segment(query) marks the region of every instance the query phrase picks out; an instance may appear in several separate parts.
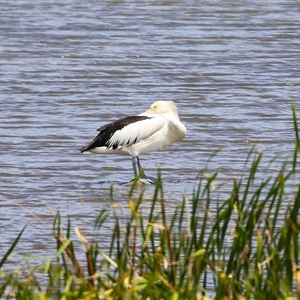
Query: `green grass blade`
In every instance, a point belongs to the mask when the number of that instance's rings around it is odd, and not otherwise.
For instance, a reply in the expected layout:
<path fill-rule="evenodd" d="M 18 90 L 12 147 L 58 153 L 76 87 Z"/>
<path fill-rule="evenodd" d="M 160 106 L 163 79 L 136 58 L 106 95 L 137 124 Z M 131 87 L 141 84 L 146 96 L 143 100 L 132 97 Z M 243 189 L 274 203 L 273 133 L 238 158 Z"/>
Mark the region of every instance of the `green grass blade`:
<path fill-rule="evenodd" d="M 4 264 L 9 256 L 12 252 L 18 243 L 24 231 L 27 226 L 26 224 L 24 227 L 18 235 L 16 239 L 15 239 L 13 243 L 8 250 L 4 255 L 1 261 L 0 262 L 0 270 Z"/>

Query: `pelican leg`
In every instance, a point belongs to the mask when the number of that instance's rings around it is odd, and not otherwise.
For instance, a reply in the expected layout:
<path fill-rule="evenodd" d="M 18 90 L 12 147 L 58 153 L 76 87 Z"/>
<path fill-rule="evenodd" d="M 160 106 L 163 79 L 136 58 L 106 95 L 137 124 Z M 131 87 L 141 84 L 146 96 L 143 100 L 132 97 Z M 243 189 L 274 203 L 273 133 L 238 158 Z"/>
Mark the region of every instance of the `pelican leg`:
<path fill-rule="evenodd" d="M 146 176 L 142 167 L 139 159 L 137 155 L 136 157 L 132 157 L 132 163 L 134 171 L 135 178 L 137 178 L 143 171 L 143 174 L 141 178 L 140 179 L 141 182 L 145 184 L 154 184 L 155 182 L 155 180 L 151 178 Z"/>
<path fill-rule="evenodd" d="M 136 155 L 136 157 L 132 157 L 132 167 L 133 165 L 134 175 L 136 179 L 139 175 L 140 170 L 139 172 L 140 166 L 139 159 Z"/>
<path fill-rule="evenodd" d="M 146 176 L 146 175 L 140 163 L 140 161 L 138 157 L 137 156 L 138 164 L 139 173 L 140 175 L 143 170 L 143 174 L 142 178 L 145 178 Z"/>

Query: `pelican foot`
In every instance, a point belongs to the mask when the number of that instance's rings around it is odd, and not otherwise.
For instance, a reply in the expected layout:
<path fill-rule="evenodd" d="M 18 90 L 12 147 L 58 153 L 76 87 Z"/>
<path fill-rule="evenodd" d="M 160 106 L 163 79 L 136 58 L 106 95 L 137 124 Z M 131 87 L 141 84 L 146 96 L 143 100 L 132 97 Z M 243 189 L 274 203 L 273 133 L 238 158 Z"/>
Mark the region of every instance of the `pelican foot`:
<path fill-rule="evenodd" d="M 140 183 L 147 185 L 153 185 L 157 182 L 156 181 L 154 178 L 150 177 L 141 177 L 143 178 L 139 178 L 138 181 Z M 131 182 L 134 182 L 135 180 L 136 179 L 132 179 Z"/>
<path fill-rule="evenodd" d="M 140 178 L 139 181 L 144 184 L 150 185 L 154 185 L 156 182 L 157 181 L 153 178 L 147 177 L 142 177 L 144 178 Z"/>

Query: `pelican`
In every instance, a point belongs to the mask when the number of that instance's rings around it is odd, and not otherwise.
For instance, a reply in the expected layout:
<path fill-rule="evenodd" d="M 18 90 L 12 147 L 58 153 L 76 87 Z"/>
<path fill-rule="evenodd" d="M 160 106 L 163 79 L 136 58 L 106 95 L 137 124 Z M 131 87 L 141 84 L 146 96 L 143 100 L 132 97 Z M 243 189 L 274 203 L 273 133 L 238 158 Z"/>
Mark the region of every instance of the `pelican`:
<path fill-rule="evenodd" d="M 187 131 L 185 126 L 181 123 L 176 106 L 173 101 L 157 101 L 150 106 L 150 109 L 140 114 L 123 118 L 106 125 L 102 126 L 98 129 L 99 133 L 88 145 L 81 148 L 81 153 L 87 151 L 98 154 L 111 154 L 130 155 L 132 158 L 132 164 L 135 178 L 140 178 L 141 183 L 150 184 L 154 184 L 153 180 L 145 175 L 140 163 L 139 155 L 159 150 L 167 147 L 174 143 L 181 141 L 185 136 Z"/>

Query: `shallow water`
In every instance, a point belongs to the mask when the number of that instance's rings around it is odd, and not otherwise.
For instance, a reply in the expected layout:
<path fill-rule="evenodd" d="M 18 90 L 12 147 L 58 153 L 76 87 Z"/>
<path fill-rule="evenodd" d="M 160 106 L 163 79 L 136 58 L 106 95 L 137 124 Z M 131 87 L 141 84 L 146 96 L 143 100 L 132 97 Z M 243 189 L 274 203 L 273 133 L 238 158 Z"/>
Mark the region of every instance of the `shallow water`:
<path fill-rule="evenodd" d="M 130 157 L 108 156 L 80 153 L 79 149 L 95 136 L 98 127 L 121 117 L 142 112 L 158 99 L 175 101 L 182 119 L 188 130 L 185 140 L 163 151 L 141 156 L 141 161 L 149 176 L 156 176 L 157 167 L 161 168 L 168 210 L 172 212 L 185 193 L 190 200 L 198 171 L 205 166 L 216 150 L 224 149 L 210 161 L 210 171 L 219 171 L 219 183 L 228 182 L 242 174 L 247 154 L 255 142 L 265 154 L 261 169 L 271 174 L 292 153 L 294 141 L 290 103 L 299 104 L 300 66 L 299 60 L 300 38 L 299 1 L 249 1 L 242 4 L 224 1 L 157 1 L 84 1 L 15 1 L 2 1 L 0 15 L 0 84 L 1 118 L 0 171 L 1 241 L 1 256 L 26 223 L 27 227 L 17 250 L 44 256 L 47 248 L 50 257 L 54 249 L 51 231 L 54 215 L 58 209 L 63 217 L 70 216 L 74 225 L 91 230 L 98 212 L 103 208 L 120 209 L 126 215 L 129 184 L 133 176 Z M 146 187 L 145 207 L 151 203 L 153 187 Z M 101 239 L 109 241 L 111 224 L 107 224 L 107 231 L 103 230 Z M 269 161 L 280 152 L 282 158 L 268 169 Z M 110 199 L 110 184 L 114 182 L 114 201 Z M 229 184 L 222 188 L 230 190 Z"/>

